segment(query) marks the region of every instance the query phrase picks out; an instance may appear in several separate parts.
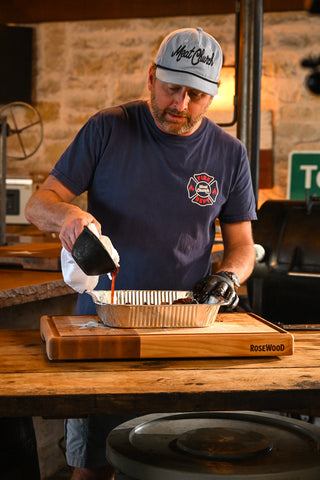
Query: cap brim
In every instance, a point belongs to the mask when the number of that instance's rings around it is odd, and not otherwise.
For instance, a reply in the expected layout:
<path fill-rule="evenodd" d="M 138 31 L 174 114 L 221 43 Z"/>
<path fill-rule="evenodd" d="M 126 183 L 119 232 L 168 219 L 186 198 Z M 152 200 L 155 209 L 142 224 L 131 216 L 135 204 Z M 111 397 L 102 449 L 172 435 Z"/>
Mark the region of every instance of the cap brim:
<path fill-rule="evenodd" d="M 218 86 L 217 84 L 204 79 L 190 73 L 176 71 L 164 69 L 157 65 L 156 73 L 156 77 L 161 81 L 167 83 L 189 87 L 207 94 L 214 97 L 218 92 Z"/>

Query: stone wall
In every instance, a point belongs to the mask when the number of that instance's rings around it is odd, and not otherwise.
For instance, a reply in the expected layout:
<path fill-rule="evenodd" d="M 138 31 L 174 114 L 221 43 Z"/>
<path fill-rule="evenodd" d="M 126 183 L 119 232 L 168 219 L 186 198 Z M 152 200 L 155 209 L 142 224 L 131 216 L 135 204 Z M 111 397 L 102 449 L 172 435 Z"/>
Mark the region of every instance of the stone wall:
<path fill-rule="evenodd" d="M 219 15 L 213 16 L 152 18 L 142 19 L 60 22 L 32 24 L 35 33 L 34 48 L 34 80 L 33 103 L 40 113 L 44 123 L 44 139 L 40 148 L 33 156 L 23 161 L 9 160 L 7 168 L 9 174 L 31 174 L 38 182 L 42 180 L 89 116 L 102 108 L 149 95 L 146 86 L 147 70 L 161 40 L 171 30 L 187 26 L 200 26 L 217 38 L 223 48 L 226 65 L 234 63 L 234 15 Z M 293 150 L 320 150 L 320 96 L 312 95 L 303 84 L 308 72 L 300 66 L 300 61 L 308 55 L 320 55 L 320 15 L 310 15 L 305 12 L 281 13 L 268 13 L 264 15 L 261 106 L 264 111 L 271 112 L 269 129 L 272 133 L 271 140 L 274 162 L 274 189 L 260 192 L 259 203 L 266 198 L 285 198 L 286 190 L 288 154 Z"/>

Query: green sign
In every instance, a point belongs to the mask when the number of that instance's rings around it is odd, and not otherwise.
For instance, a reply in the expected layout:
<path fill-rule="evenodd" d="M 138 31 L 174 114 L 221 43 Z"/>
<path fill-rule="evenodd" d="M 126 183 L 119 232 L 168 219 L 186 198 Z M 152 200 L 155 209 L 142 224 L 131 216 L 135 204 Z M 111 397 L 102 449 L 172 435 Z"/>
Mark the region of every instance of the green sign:
<path fill-rule="evenodd" d="M 287 199 L 305 200 L 306 196 L 306 190 L 308 196 L 315 194 L 320 197 L 320 152 L 292 152 L 289 157 Z"/>

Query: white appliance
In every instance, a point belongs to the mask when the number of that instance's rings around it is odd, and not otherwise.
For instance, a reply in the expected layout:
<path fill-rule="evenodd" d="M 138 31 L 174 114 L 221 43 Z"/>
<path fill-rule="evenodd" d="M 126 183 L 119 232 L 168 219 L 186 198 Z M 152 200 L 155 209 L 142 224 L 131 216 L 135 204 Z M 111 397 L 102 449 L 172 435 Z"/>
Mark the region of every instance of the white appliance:
<path fill-rule="evenodd" d="M 32 185 L 33 183 L 32 178 L 28 177 L 12 178 L 8 177 L 10 178 L 6 178 L 6 224 L 29 224 L 24 215 L 24 211 L 26 204 L 32 193 Z"/>

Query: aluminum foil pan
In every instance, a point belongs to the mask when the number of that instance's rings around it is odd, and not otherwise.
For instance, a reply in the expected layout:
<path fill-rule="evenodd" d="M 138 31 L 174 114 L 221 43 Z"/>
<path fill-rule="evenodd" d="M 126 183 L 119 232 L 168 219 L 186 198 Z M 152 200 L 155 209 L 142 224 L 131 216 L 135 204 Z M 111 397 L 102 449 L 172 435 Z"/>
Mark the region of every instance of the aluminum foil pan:
<path fill-rule="evenodd" d="M 172 305 L 172 301 L 189 296 L 191 293 L 187 291 L 152 291 L 130 290 L 119 290 L 114 292 L 114 304 L 111 304 L 111 291 L 96 291 L 88 292 L 92 297 L 95 303 L 98 316 L 105 325 L 113 327 L 126 328 L 152 328 L 207 327 L 213 325 L 221 304 L 210 305 L 206 304 L 178 304 Z"/>

